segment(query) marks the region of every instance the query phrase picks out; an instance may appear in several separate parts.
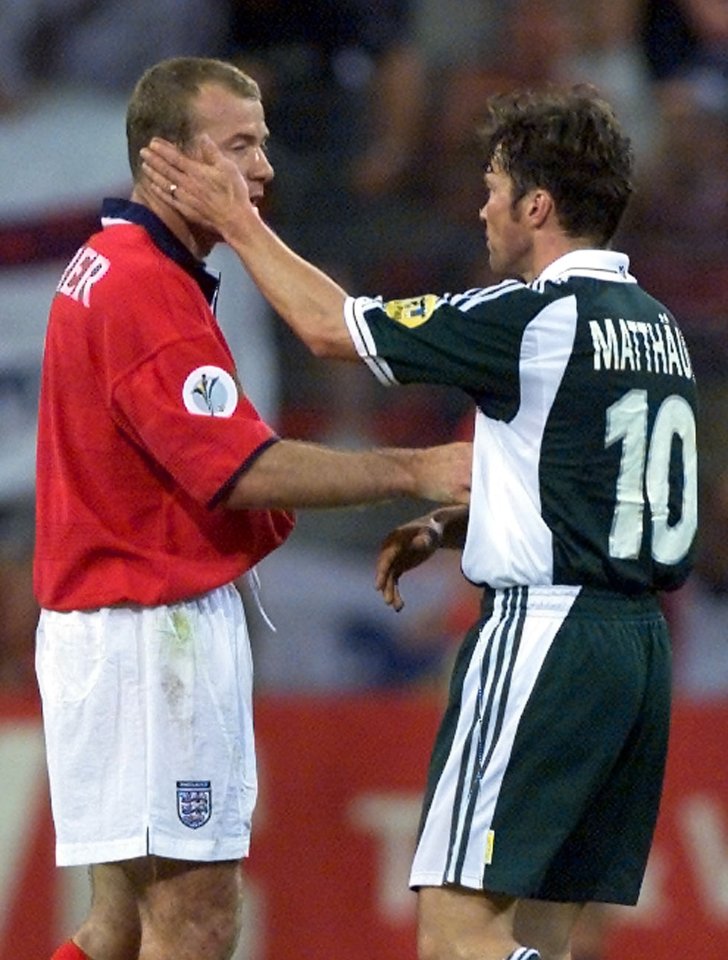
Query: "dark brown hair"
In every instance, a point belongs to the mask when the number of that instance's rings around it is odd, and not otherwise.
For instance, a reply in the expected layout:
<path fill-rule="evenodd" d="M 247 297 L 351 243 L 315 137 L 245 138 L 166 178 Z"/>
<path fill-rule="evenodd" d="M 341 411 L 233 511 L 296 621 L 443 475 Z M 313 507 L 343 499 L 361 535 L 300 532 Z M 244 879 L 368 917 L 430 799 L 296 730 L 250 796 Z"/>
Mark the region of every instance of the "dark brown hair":
<path fill-rule="evenodd" d="M 479 133 L 484 148 L 486 170 L 495 163 L 510 176 L 514 186 L 514 203 L 533 188 L 543 188 L 552 195 L 560 223 L 569 236 L 590 238 L 599 246 L 606 246 L 614 235 L 632 193 L 633 154 L 629 138 L 623 133 L 611 106 L 590 87 L 578 86 L 566 90 L 520 91 L 489 98 L 485 122 Z"/>
<path fill-rule="evenodd" d="M 260 91 L 256 81 L 232 64 L 213 58 L 181 57 L 164 60 L 149 68 L 138 81 L 128 104 L 126 126 L 129 162 L 134 180 L 138 178 L 141 162 L 138 152 L 155 136 L 170 140 L 183 150 L 195 135 L 194 116 L 189 106 L 204 84 L 218 84 L 242 98 L 260 100 Z"/>

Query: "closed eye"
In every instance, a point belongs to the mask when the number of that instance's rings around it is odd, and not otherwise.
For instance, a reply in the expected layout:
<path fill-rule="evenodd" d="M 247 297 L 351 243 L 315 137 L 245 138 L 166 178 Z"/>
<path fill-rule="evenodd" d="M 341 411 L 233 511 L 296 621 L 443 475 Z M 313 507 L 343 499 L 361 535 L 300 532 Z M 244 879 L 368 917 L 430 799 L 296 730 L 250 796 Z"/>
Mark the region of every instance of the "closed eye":
<path fill-rule="evenodd" d="M 267 153 L 269 142 L 267 137 L 264 141 L 259 141 L 252 137 L 244 137 L 240 138 L 235 138 L 229 145 L 229 149 L 236 153 L 243 153 L 249 149 L 255 149 L 260 150 L 264 153 Z"/>

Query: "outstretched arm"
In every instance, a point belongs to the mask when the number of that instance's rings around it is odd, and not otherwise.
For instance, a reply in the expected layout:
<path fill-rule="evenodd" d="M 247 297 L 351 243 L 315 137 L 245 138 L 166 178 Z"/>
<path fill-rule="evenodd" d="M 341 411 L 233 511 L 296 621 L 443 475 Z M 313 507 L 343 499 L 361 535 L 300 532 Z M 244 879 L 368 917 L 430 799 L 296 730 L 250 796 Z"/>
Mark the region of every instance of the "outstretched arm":
<path fill-rule="evenodd" d="M 238 479 L 225 501 L 227 508 L 240 509 L 260 507 L 279 508 L 336 507 L 377 502 L 400 497 L 409 497 L 449 503 L 466 503 L 469 499 L 472 465 L 472 445 L 463 441 L 422 449 L 382 448 L 365 451 L 335 450 L 321 445 L 291 440 L 281 440 L 267 447 Z"/>
<path fill-rule="evenodd" d="M 399 589 L 399 580 L 403 573 L 418 566 L 430 557 L 440 547 L 460 549 L 464 543 L 468 517 L 468 507 L 463 505 L 440 508 L 424 516 L 395 528 L 383 541 L 377 562 L 375 583 L 386 603 L 398 611 L 405 605 Z"/>
<path fill-rule="evenodd" d="M 203 136 L 198 141 L 199 153 L 195 158 L 183 153 L 170 143 L 155 138 L 141 152 L 144 172 L 150 189 L 158 199 L 175 209 L 187 219 L 213 229 L 232 247 L 271 306 L 315 355 L 352 360 L 359 359 L 347 330 L 344 319 L 344 302 L 347 294 L 334 280 L 291 250 L 261 219 L 257 209 L 250 200 L 246 183 L 234 163 L 223 155 L 209 137 Z"/>

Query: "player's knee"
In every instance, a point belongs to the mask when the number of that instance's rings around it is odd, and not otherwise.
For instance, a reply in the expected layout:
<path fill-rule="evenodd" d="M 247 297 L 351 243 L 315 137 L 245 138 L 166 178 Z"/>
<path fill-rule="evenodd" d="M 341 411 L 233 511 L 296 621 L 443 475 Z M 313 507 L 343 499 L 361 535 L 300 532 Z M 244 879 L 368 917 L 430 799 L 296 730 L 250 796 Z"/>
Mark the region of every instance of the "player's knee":
<path fill-rule="evenodd" d="M 103 957 L 107 960 L 131 960 L 138 957 L 141 939 L 141 932 L 138 916 L 126 916 L 123 911 L 112 922 L 106 917 L 100 919 L 93 911 L 79 929 L 74 938 L 83 951 L 90 957 Z"/>
<path fill-rule="evenodd" d="M 444 945 L 428 930 L 419 929 L 417 936 L 417 954 L 418 960 L 444 960 Z"/>
<path fill-rule="evenodd" d="M 179 934 L 179 951 L 174 955 L 195 960 L 200 957 L 208 957 L 212 960 L 227 960 L 232 954 L 240 932 L 240 906 L 228 904 L 216 906 L 208 904 L 204 911 L 195 911 L 188 915 L 188 920 L 178 928 Z"/>
<path fill-rule="evenodd" d="M 571 941 L 570 932 L 546 927 L 537 936 L 533 935 L 530 939 L 538 949 L 541 960 L 571 960 Z"/>
<path fill-rule="evenodd" d="M 199 930 L 199 948 L 189 955 L 193 957 L 209 957 L 218 960 L 227 960 L 232 954 L 239 935 L 239 924 L 236 915 L 229 913 L 221 913 L 209 919 Z"/>
<path fill-rule="evenodd" d="M 483 946 L 481 942 L 476 943 L 471 942 L 471 938 L 465 936 L 454 940 L 440 935 L 433 931 L 419 930 L 417 938 L 417 952 L 418 960 L 469 960 L 473 958 L 482 956 Z"/>
<path fill-rule="evenodd" d="M 237 916 L 233 912 L 210 910 L 205 917 L 198 915 L 190 917 L 173 927 L 156 928 L 152 919 L 147 938 L 160 951 L 160 955 L 168 955 L 180 960 L 196 960 L 200 957 L 205 957 L 211 960 L 227 960 L 233 953 L 239 933 L 239 924 Z"/>
<path fill-rule="evenodd" d="M 198 960 L 203 956 L 212 960 L 227 960 L 232 954 L 239 935 L 243 892 L 239 863 L 231 861 L 208 864 L 192 864 L 180 861 L 158 859 L 155 864 L 154 882 L 147 886 L 141 900 L 142 941 L 150 956 L 173 957 L 177 960 Z"/>

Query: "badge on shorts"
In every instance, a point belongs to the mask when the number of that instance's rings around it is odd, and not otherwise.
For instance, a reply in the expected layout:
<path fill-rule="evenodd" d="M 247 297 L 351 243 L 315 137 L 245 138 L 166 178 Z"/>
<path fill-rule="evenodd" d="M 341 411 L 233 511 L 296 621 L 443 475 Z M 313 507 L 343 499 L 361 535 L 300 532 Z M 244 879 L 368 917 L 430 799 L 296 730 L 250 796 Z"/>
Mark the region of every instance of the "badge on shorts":
<path fill-rule="evenodd" d="M 211 813 L 211 781 L 178 781 L 176 785 L 177 789 L 177 810 L 180 821 L 186 826 L 192 829 L 197 829 L 209 821 Z"/>
<path fill-rule="evenodd" d="M 182 395 L 187 410 L 192 414 L 213 417 L 230 417 L 236 409 L 239 399 L 237 386 L 232 376 L 226 371 L 219 367 L 209 365 L 196 368 L 187 377 L 183 386 Z"/>

